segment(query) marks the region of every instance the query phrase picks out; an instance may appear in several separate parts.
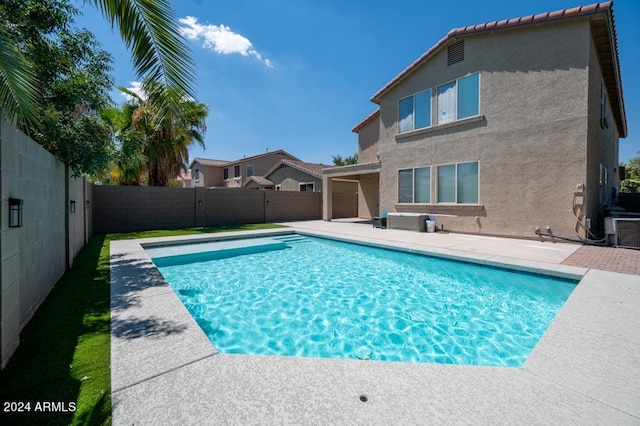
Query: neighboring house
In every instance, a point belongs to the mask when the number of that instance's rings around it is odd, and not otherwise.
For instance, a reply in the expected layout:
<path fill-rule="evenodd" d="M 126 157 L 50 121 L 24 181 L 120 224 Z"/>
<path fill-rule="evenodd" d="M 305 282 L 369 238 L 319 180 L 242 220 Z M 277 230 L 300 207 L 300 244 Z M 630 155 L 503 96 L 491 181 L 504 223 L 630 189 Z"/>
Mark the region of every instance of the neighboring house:
<path fill-rule="evenodd" d="M 267 153 L 232 161 L 196 158 L 192 161 L 189 167 L 191 171 L 193 187 L 226 187 L 237 188 L 242 187 L 243 182 L 248 178 L 252 176 L 262 176 L 282 159 L 287 159 L 299 161 L 299 159 L 282 150 L 272 151 Z"/>
<path fill-rule="evenodd" d="M 323 219 L 332 219 L 331 193 L 334 179 L 346 177 L 359 180 L 359 217 L 369 218 L 383 211 L 425 213 L 436 219 L 438 228 L 463 232 L 532 237 L 536 228 L 566 237 L 586 236 L 585 227 L 601 228 L 606 208 L 612 205 L 612 190 L 618 183 L 618 139 L 627 135 L 627 130 L 612 4 L 609 2 L 454 29 L 370 98 L 380 107 L 352 130 L 358 134 L 359 164 L 324 169 Z"/>
<path fill-rule="evenodd" d="M 176 179 L 177 182 L 181 183 L 183 188 L 191 188 L 192 186 L 191 177 L 191 173 L 189 172 L 181 172 L 179 176 Z"/>

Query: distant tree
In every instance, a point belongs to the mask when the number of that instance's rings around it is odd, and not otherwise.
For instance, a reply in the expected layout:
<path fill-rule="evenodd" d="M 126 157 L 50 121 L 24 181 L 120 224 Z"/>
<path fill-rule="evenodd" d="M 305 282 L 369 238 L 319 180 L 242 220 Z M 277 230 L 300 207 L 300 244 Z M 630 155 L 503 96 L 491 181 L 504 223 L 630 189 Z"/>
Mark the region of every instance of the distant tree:
<path fill-rule="evenodd" d="M 621 192 L 637 193 L 640 192 L 640 151 L 638 151 L 637 156 L 631 159 L 629 163 L 624 165 L 625 169 L 625 179 L 620 182 L 620 188 Z"/>
<path fill-rule="evenodd" d="M 332 159 L 334 166 L 342 166 L 356 164 L 358 163 L 358 153 L 356 152 L 351 156 L 344 158 L 343 158 L 339 155 L 332 156 Z"/>

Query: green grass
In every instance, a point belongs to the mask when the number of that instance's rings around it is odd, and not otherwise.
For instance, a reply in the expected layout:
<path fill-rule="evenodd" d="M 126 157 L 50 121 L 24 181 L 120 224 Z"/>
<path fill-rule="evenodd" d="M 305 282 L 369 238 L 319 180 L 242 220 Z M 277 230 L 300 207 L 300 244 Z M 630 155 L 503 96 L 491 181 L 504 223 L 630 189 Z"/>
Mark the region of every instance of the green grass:
<path fill-rule="evenodd" d="M 0 375 L 0 401 L 3 409 L 6 401 L 29 403 L 31 411 L 26 413 L 7 413 L 0 411 L 4 424 L 54 425 L 83 424 L 98 425 L 111 424 L 110 353 L 110 332 L 109 243 L 114 240 L 276 228 L 280 226 L 271 224 L 227 226 L 101 235 L 94 235 L 74 260 L 74 264 L 56 284 L 48 297 L 22 332 L 20 346 L 5 369 Z M 44 402 L 62 403 L 67 412 L 35 412 Z M 75 411 L 68 410 L 73 403 L 76 407 Z"/>

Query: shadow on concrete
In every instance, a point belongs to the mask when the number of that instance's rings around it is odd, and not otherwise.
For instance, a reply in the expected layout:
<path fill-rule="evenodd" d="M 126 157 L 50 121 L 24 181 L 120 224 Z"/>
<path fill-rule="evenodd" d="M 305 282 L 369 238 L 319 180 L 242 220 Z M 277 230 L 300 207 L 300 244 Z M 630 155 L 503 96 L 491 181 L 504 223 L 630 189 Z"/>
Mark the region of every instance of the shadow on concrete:
<path fill-rule="evenodd" d="M 147 337 L 159 337 L 182 333 L 188 328 L 185 325 L 162 319 L 151 317 L 143 319 L 112 319 L 111 324 L 112 335 L 119 338 L 126 339 L 133 339 Z"/>

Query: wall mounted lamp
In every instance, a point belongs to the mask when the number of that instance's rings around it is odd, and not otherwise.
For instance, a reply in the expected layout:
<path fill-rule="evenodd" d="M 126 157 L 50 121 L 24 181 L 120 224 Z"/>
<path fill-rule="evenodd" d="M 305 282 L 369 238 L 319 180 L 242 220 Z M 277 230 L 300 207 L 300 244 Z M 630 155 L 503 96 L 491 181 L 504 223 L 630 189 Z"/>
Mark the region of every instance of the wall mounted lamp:
<path fill-rule="evenodd" d="M 9 227 L 23 227 L 23 199 L 9 198 Z"/>
<path fill-rule="evenodd" d="M 76 204 L 75 200 L 70 200 L 70 213 L 75 213 L 76 211 Z"/>

